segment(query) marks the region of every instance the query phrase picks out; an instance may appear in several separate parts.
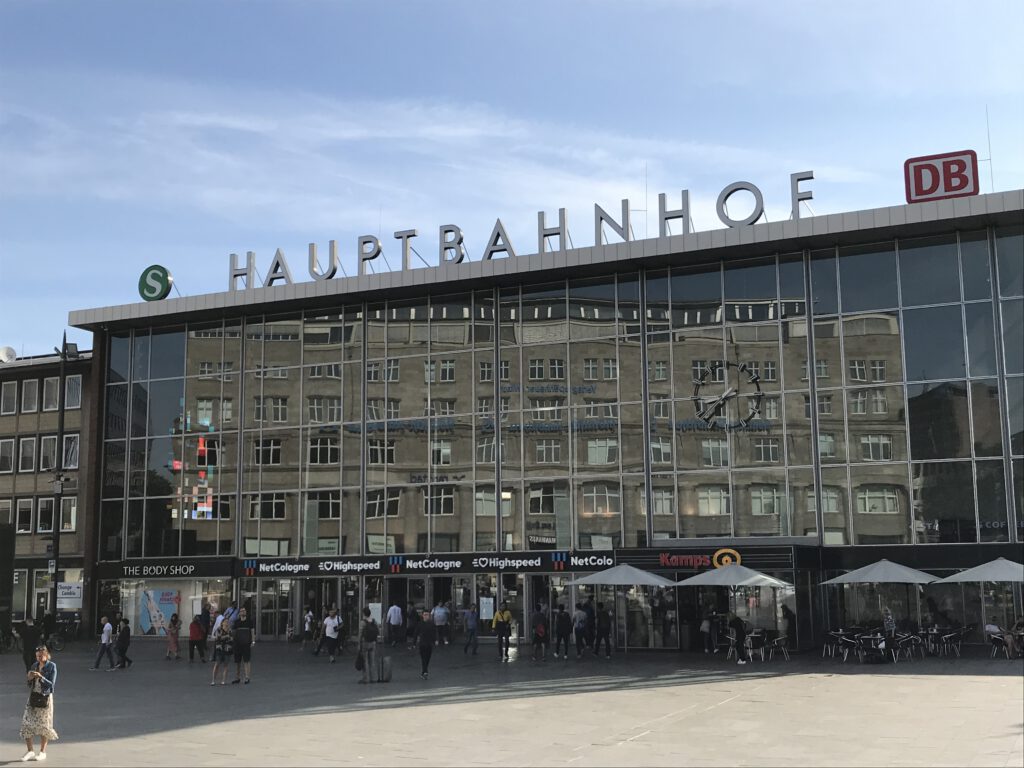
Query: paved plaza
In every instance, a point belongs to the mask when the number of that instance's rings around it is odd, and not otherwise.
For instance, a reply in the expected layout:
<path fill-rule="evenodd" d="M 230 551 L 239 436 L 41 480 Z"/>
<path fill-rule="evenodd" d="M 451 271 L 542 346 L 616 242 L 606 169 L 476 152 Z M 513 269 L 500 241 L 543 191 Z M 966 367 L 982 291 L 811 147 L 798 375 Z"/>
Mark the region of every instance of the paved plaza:
<path fill-rule="evenodd" d="M 50 765 L 98 766 L 355 765 L 640 766 L 735 765 L 1024 766 L 1024 667 L 1020 661 L 990 660 L 983 648 L 960 660 L 935 659 L 890 665 L 845 664 L 808 654 L 740 667 L 713 655 L 665 653 L 616 654 L 610 661 L 589 656 L 582 660 L 498 663 L 494 647 L 483 646 L 475 657 L 454 646 L 437 649 L 428 682 L 419 678 L 418 657 L 403 648 L 394 649 L 394 682 L 359 686 L 350 653 L 333 665 L 281 643 L 255 646 L 253 684 L 209 687 L 210 664 L 163 661 L 163 644 L 140 641 L 133 646 L 134 668 L 125 672 L 88 671 L 93 656 L 82 643 L 60 654 L 55 726 L 62 738 L 48 749 Z M 13 763 L 25 752 L 17 733 L 25 697 L 20 657 L 0 655 L 0 765 Z"/>

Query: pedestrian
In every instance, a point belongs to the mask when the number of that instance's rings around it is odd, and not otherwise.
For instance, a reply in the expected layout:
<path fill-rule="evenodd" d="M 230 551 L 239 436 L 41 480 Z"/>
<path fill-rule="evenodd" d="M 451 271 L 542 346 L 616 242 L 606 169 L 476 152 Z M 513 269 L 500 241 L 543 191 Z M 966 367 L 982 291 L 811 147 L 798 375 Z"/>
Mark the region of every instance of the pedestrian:
<path fill-rule="evenodd" d="M 406 639 L 409 651 L 414 648 L 418 634 L 418 625 L 421 620 L 421 615 L 413 603 L 409 601 L 406 611 Z"/>
<path fill-rule="evenodd" d="M 216 636 L 221 625 L 225 620 L 225 614 L 219 612 L 216 607 L 211 607 L 211 620 L 212 622 L 211 635 Z"/>
<path fill-rule="evenodd" d="M 886 606 L 883 612 L 883 626 L 885 638 L 891 641 L 895 637 L 896 625 L 896 621 L 890 608 Z"/>
<path fill-rule="evenodd" d="M 116 643 L 116 647 L 118 658 L 118 662 L 115 668 L 125 669 L 126 670 L 132 666 L 133 661 L 127 656 L 131 641 L 131 634 L 130 623 L 128 619 L 122 619 L 120 629 L 119 627 Z"/>
<path fill-rule="evenodd" d="M 548 634 L 547 619 L 542 609 L 541 604 L 537 603 L 531 617 L 532 639 L 532 660 L 536 660 L 545 661 L 548 641 Z"/>
<path fill-rule="evenodd" d="M 41 761 L 46 760 L 46 749 L 48 742 L 58 739 L 58 735 L 53 727 L 54 704 L 53 697 L 54 688 L 57 677 L 57 667 L 51 659 L 48 648 L 44 645 L 39 645 L 34 651 L 36 660 L 26 675 L 26 681 L 30 691 L 29 699 L 25 707 L 20 733 L 28 750 L 20 761 L 36 760 Z M 41 742 L 38 753 L 34 752 L 34 740 L 37 736 Z"/>
<path fill-rule="evenodd" d="M 583 610 L 586 615 L 585 634 L 586 643 L 587 647 L 593 649 L 595 636 L 596 617 L 592 597 L 588 597 L 586 601 L 583 605 Z"/>
<path fill-rule="evenodd" d="M 173 655 L 173 660 L 180 660 L 179 640 L 179 636 L 181 628 L 181 622 L 177 613 L 173 613 L 169 621 L 167 628 L 167 646 L 165 660 L 171 660 Z"/>
<path fill-rule="evenodd" d="M 567 660 L 569 649 L 570 637 L 572 630 L 572 619 L 566 610 L 564 605 L 559 604 L 557 613 L 555 619 L 555 629 L 556 643 L 554 655 L 556 659 L 559 658 L 559 652 L 561 649 L 563 660 Z"/>
<path fill-rule="evenodd" d="M 247 609 L 243 607 L 238 612 L 238 617 L 232 632 L 229 622 L 225 622 L 233 636 L 234 659 L 236 664 L 236 676 L 232 683 L 237 684 L 241 681 L 244 664 L 244 684 L 249 684 L 251 675 L 251 661 L 252 647 L 255 642 L 255 637 L 253 621 L 247 614 Z"/>
<path fill-rule="evenodd" d="M 233 640 L 229 625 L 222 622 L 215 631 L 213 639 L 213 657 L 214 661 L 210 686 L 216 685 L 217 673 L 221 671 L 221 686 L 226 685 L 227 672 L 233 653 Z"/>
<path fill-rule="evenodd" d="M 22 656 L 26 671 L 27 673 L 36 661 L 35 652 L 35 648 L 42 644 L 42 634 L 39 626 L 37 626 L 31 616 L 26 616 L 25 620 L 18 626 L 17 633 L 21 641 Z"/>
<path fill-rule="evenodd" d="M 512 615 L 508 608 L 506 601 L 502 601 L 492 620 L 492 628 L 495 632 L 498 641 L 499 661 L 506 662 L 509 660 L 509 642 L 511 634 L 512 624 Z"/>
<path fill-rule="evenodd" d="M 700 625 L 699 630 L 703 637 L 704 650 L 705 654 L 710 654 L 713 648 L 711 631 L 712 629 L 712 621 L 710 615 L 705 615 Z"/>
<path fill-rule="evenodd" d="M 472 646 L 472 655 L 477 655 L 478 643 L 478 630 L 479 618 L 477 608 L 473 603 L 464 614 L 464 619 L 466 631 L 466 641 L 464 647 L 464 655 Z"/>
<path fill-rule="evenodd" d="M 401 639 L 404 620 L 403 611 L 395 599 L 388 610 L 386 617 L 387 629 L 387 640 L 393 648 Z"/>
<path fill-rule="evenodd" d="M 112 654 L 113 627 L 106 616 L 102 616 L 101 621 L 102 629 L 98 653 L 94 664 L 89 670 L 97 670 L 104 655 L 108 658 L 109 669 L 114 669 L 116 665 Z"/>
<path fill-rule="evenodd" d="M 586 643 L 586 631 L 587 615 L 583 608 L 582 603 L 578 602 L 575 605 L 575 610 L 572 617 L 575 640 L 576 652 L 576 658 L 580 659 Z"/>
<path fill-rule="evenodd" d="M 203 629 L 203 634 L 204 638 L 210 638 L 211 622 L 211 613 L 209 604 L 203 604 L 200 615 L 200 623 Z"/>
<path fill-rule="evenodd" d="M 328 611 L 328 616 L 324 619 L 322 640 L 326 645 L 328 654 L 330 659 L 330 663 L 335 663 L 335 656 L 338 650 L 338 644 L 341 624 L 341 620 L 337 615 L 337 609 L 333 607 Z"/>
<path fill-rule="evenodd" d="M 300 652 L 304 652 L 307 642 L 313 643 L 313 623 L 315 618 L 310 606 L 306 606 L 304 615 L 303 616 L 303 634 Z"/>
<path fill-rule="evenodd" d="M 737 657 L 737 664 L 747 664 L 746 651 L 746 628 L 742 619 L 734 613 L 727 625 L 734 631 L 734 645 Z"/>
<path fill-rule="evenodd" d="M 190 663 L 194 663 L 195 652 L 198 651 L 202 663 L 206 663 L 206 635 L 201 622 L 201 615 L 196 614 L 189 626 L 189 659 Z"/>
<path fill-rule="evenodd" d="M 611 659 L 611 645 L 610 641 L 612 618 L 602 602 L 598 602 L 595 620 L 596 640 L 594 648 L 594 655 L 600 655 L 602 639 L 605 645 L 605 655 L 606 659 Z"/>
<path fill-rule="evenodd" d="M 233 629 L 239 618 L 239 610 L 237 606 L 237 602 L 233 601 L 224 613 L 224 620 L 229 621 L 229 626 Z"/>
<path fill-rule="evenodd" d="M 438 645 L 444 644 L 447 645 L 449 641 L 448 623 L 449 615 L 449 610 L 443 602 L 438 601 L 435 606 L 431 615 L 436 628 L 437 640 Z"/>
<path fill-rule="evenodd" d="M 362 676 L 358 683 L 364 684 L 373 682 L 372 670 L 376 667 L 377 650 L 376 646 L 379 636 L 379 628 L 376 621 L 372 618 L 370 608 L 364 607 L 362 611 L 362 619 L 359 631 L 359 651 L 362 661 Z"/>
<path fill-rule="evenodd" d="M 52 612 L 47 612 L 43 615 L 42 622 L 42 634 L 44 642 L 48 644 L 50 637 L 54 634 L 56 627 L 56 618 Z"/>
<path fill-rule="evenodd" d="M 417 635 L 416 639 L 419 650 L 421 661 L 421 677 L 427 680 L 429 672 L 429 666 L 434 646 L 437 641 L 437 633 L 431 612 L 424 611 L 417 627 Z"/>

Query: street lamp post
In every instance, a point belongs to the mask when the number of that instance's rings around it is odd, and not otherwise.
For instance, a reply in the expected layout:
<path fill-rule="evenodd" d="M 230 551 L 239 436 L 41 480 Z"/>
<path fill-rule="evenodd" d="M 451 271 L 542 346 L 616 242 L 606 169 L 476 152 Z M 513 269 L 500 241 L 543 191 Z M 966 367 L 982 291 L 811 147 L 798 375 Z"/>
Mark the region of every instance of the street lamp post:
<path fill-rule="evenodd" d="M 65 364 L 68 359 L 78 359 L 78 344 L 67 342 L 66 331 L 63 336 L 61 349 L 54 348 L 59 355 L 58 416 L 55 465 L 53 486 L 54 494 L 52 559 L 53 571 L 51 575 L 51 591 L 50 602 L 52 614 L 56 620 L 59 576 L 60 543 L 62 524 L 62 500 L 65 483 L 69 478 L 64 475 L 64 459 L 65 393 L 66 380 Z"/>

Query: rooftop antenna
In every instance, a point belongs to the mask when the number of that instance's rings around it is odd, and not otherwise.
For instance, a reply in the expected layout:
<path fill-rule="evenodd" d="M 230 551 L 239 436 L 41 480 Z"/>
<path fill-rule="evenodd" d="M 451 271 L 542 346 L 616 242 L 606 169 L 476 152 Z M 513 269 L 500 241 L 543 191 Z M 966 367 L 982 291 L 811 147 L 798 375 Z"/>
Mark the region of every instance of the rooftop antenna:
<path fill-rule="evenodd" d="M 981 159 L 981 162 L 986 162 L 989 164 L 990 176 L 990 184 L 991 192 L 995 192 L 994 185 L 994 173 L 992 157 L 991 140 L 990 126 L 988 105 L 986 104 L 985 108 L 988 157 Z"/>
<path fill-rule="evenodd" d="M 12 362 L 17 359 L 17 354 L 15 348 L 8 346 L 0 347 L 0 363 L 7 363 Z"/>

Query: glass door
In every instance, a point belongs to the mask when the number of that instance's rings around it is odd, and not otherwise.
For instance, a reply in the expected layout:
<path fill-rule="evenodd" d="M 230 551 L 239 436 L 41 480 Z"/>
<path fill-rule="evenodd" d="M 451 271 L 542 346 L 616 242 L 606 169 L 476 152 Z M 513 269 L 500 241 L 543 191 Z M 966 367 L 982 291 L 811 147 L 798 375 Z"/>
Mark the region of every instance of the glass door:
<path fill-rule="evenodd" d="M 508 603 L 508 608 L 512 615 L 513 623 L 510 644 L 518 645 L 525 636 L 525 630 L 529 617 L 526 613 L 526 600 L 524 578 L 521 574 L 505 573 L 501 575 L 502 588 L 499 597 L 499 604 L 504 601 Z"/>

